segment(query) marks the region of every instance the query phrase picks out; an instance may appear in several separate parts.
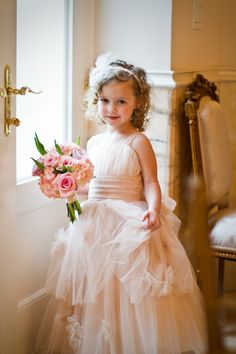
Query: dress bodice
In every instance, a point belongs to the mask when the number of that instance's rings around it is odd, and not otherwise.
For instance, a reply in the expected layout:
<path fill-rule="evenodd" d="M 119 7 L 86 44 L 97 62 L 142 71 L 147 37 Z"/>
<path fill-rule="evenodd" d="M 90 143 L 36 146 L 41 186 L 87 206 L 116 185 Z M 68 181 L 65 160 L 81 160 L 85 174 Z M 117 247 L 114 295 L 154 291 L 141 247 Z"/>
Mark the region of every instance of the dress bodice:
<path fill-rule="evenodd" d="M 143 193 L 143 183 L 142 179 L 141 168 L 137 154 L 130 145 L 135 135 L 140 133 L 134 133 L 128 137 L 125 141 L 120 142 L 116 142 L 112 144 L 109 143 L 106 134 L 99 134 L 93 138 L 92 142 L 88 148 L 88 154 L 94 166 L 94 175 L 95 177 L 90 183 L 88 199 L 120 199 L 129 201 L 144 200 Z"/>

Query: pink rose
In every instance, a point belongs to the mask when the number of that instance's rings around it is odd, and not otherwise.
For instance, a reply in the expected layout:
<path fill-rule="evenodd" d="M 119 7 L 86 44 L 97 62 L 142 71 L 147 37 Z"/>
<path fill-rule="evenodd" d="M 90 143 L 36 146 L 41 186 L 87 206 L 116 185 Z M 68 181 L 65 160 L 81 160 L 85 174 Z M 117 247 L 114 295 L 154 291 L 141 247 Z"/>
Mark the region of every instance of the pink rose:
<path fill-rule="evenodd" d="M 35 164 L 33 167 L 32 172 L 32 176 L 39 176 L 43 174 L 42 170 L 38 168 L 39 167 Z"/>
<path fill-rule="evenodd" d="M 55 167 L 58 161 L 59 155 L 55 153 L 48 153 L 43 156 L 44 165 L 48 167 Z"/>
<path fill-rule="evenodd" d="M 76 161 L 73 157 L 65 155 L 62 155 L 60 158 L 59 163 L 59 167 L 62 168 L 63 166 L 67 167 L 71 167 L 71 168 L 77 164 L 77 159 Z"/>
<path fill-rule="evenodd" d="M 60 148 L 64 156 L 65 155 L 69 155 L 69 157 L 72 153 L 72 152 L 76 145 L 75 143 L 68 143 L 64 145 L 60 145 Z"/>
<path fill-rule="evenodd" d="M 55 174 L 53 170 L 53 168 L 49 167 L 45 167 L 44 172 L 44 178 L 49 181 L 50 181 L 54 180 L 56 176 L 55 175 Z"/>
<path fill-rule="evenodd" d="M 34 165 L 32 169 L 32 176 L 39 176 L 43 175 L 44 172 L 35 164 Z M 40 157 L 36 160 L 39 162 L 43 165 L 44 165 L 43 160 L 43 159 L 44 158 Z"/>
<path fill-rule="evenodd" d="M 72 151 L 72 157 L 76 159 L 77 160 L 85 160 L 87 156 L 87 154 L 85 150 L 81 148 L 77 145 Z"/>
<path fill-rule="evenodd" d="M 69 173 L 65 173 L 57 176 L 57 185 L 59 193 L 62 198 L 67 198 L 72 197 L 76 190 L 76 182 L 73 176 Z"/>

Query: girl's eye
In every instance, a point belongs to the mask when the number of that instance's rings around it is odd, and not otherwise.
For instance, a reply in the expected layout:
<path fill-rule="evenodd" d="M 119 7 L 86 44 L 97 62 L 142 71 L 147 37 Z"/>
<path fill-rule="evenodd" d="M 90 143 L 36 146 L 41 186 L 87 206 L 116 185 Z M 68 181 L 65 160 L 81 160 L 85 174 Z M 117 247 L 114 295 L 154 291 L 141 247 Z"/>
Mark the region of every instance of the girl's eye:
<path fill-rule="evenodd" d="M 107 104 L 109 101 L 108 99 L 104 98 L 100 98 L 100 100 L 99 98 L 100 102 Z"/>
<path fill-rule="evenodd" d="M 122 99 L 118 100 L 118 103 L 123 105 L 124 103 L 125 105 L 126 101 Z"/>

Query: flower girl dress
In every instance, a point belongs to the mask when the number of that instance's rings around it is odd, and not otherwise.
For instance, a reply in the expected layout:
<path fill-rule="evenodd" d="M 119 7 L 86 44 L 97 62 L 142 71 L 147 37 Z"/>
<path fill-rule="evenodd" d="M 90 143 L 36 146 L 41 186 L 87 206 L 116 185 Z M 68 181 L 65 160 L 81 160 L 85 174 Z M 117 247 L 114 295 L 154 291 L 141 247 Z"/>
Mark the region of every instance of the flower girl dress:
<path fill-rule="evenodd" d="M 147 207 L 143 194 L 143 188 L 140 164 L 135 151 L 131 148 L 131 141 L 138 132 L 131 135 L 127 140 L 109 145 L 106 138 L 106 133 L 99 134 L 92 138 L 88 148 L 89 155 L 94 165 L 95 177 L 90 183 L 88 199 L 82 203 L 82 213 L 77 221 L 65 230 L 59 230 L 56 241 L 52 245 L 52 256 L 47 279 L 47 289 L 52 295 L 40 329 L 38 345 L 48 343 L 45 353 L 76 354 L 162 354 L 205 353 L 206 333 L 203 302 L 191 265 L 177 236 L 180 222 L 173 212 L 176 203 L 170 198 L 163 199 L 161 211 L 161 228 L 154 232 L 144 229 L 141 220 L 142 215 Z"/>

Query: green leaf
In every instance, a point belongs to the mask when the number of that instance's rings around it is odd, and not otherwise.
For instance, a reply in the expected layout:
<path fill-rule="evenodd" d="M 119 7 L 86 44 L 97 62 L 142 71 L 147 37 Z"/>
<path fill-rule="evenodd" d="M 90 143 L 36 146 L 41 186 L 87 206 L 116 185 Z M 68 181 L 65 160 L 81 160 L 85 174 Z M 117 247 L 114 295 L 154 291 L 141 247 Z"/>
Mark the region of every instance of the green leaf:
<path fill-rule="evenodd" d="M 76 144 L 80 146 L 80 136 L 79 136 L 76 141 Z"/>
<path fill-rule="evenodd" d="M 59 145 L 57 143 L 55 139 L 54 141 L 55 147 L 57 151 L 60 155 L 64 155 L 63 154 Z"/>
<path fill-rule="evenodd" d="M 59 168 L 54 168 L 54 172 L 57 174 L 61 174 L 65 173 L 69 171 L 68 167 L 67 167 L 63 165 L 61 168 L 57 167 Z"/>
<path fill-rule="evenodd" d="M 77 200 L 73 203 L 75 204 L 75 208 L 79 215 L 80 215 L 82 211 L 81 208 L 80 204 L 78 200 Z"/>
<path fill-rule="evenodd" d="M 43 171 L 44 171 L 44 165 L 37 160 L 31 157 L 31 158 L 35 163 L 40 170 Z"/>
<path fill-rule="evenodd" d="M 44 147 L 44 146 L 40 141 L 36 132 L 35 131 L 35 135 L 34 139 L 36 147 L 40 154 L 43 155 L 47 154 L 47 152 Z"/>
<path fill-rule="evenodd" d="M 61 170 L 63 174 L 64 173 L 68 172 L 72 169 L 70 169 L 64 165 L 63 165 Z"/>
<path fill-rule="evenodd" d="M 73 203 L 67 203 L 67 208 L 70 219 L 71 222 L 73 223 L 76 219 L 75 213 L 74 211 L 74 207 Z"/>

